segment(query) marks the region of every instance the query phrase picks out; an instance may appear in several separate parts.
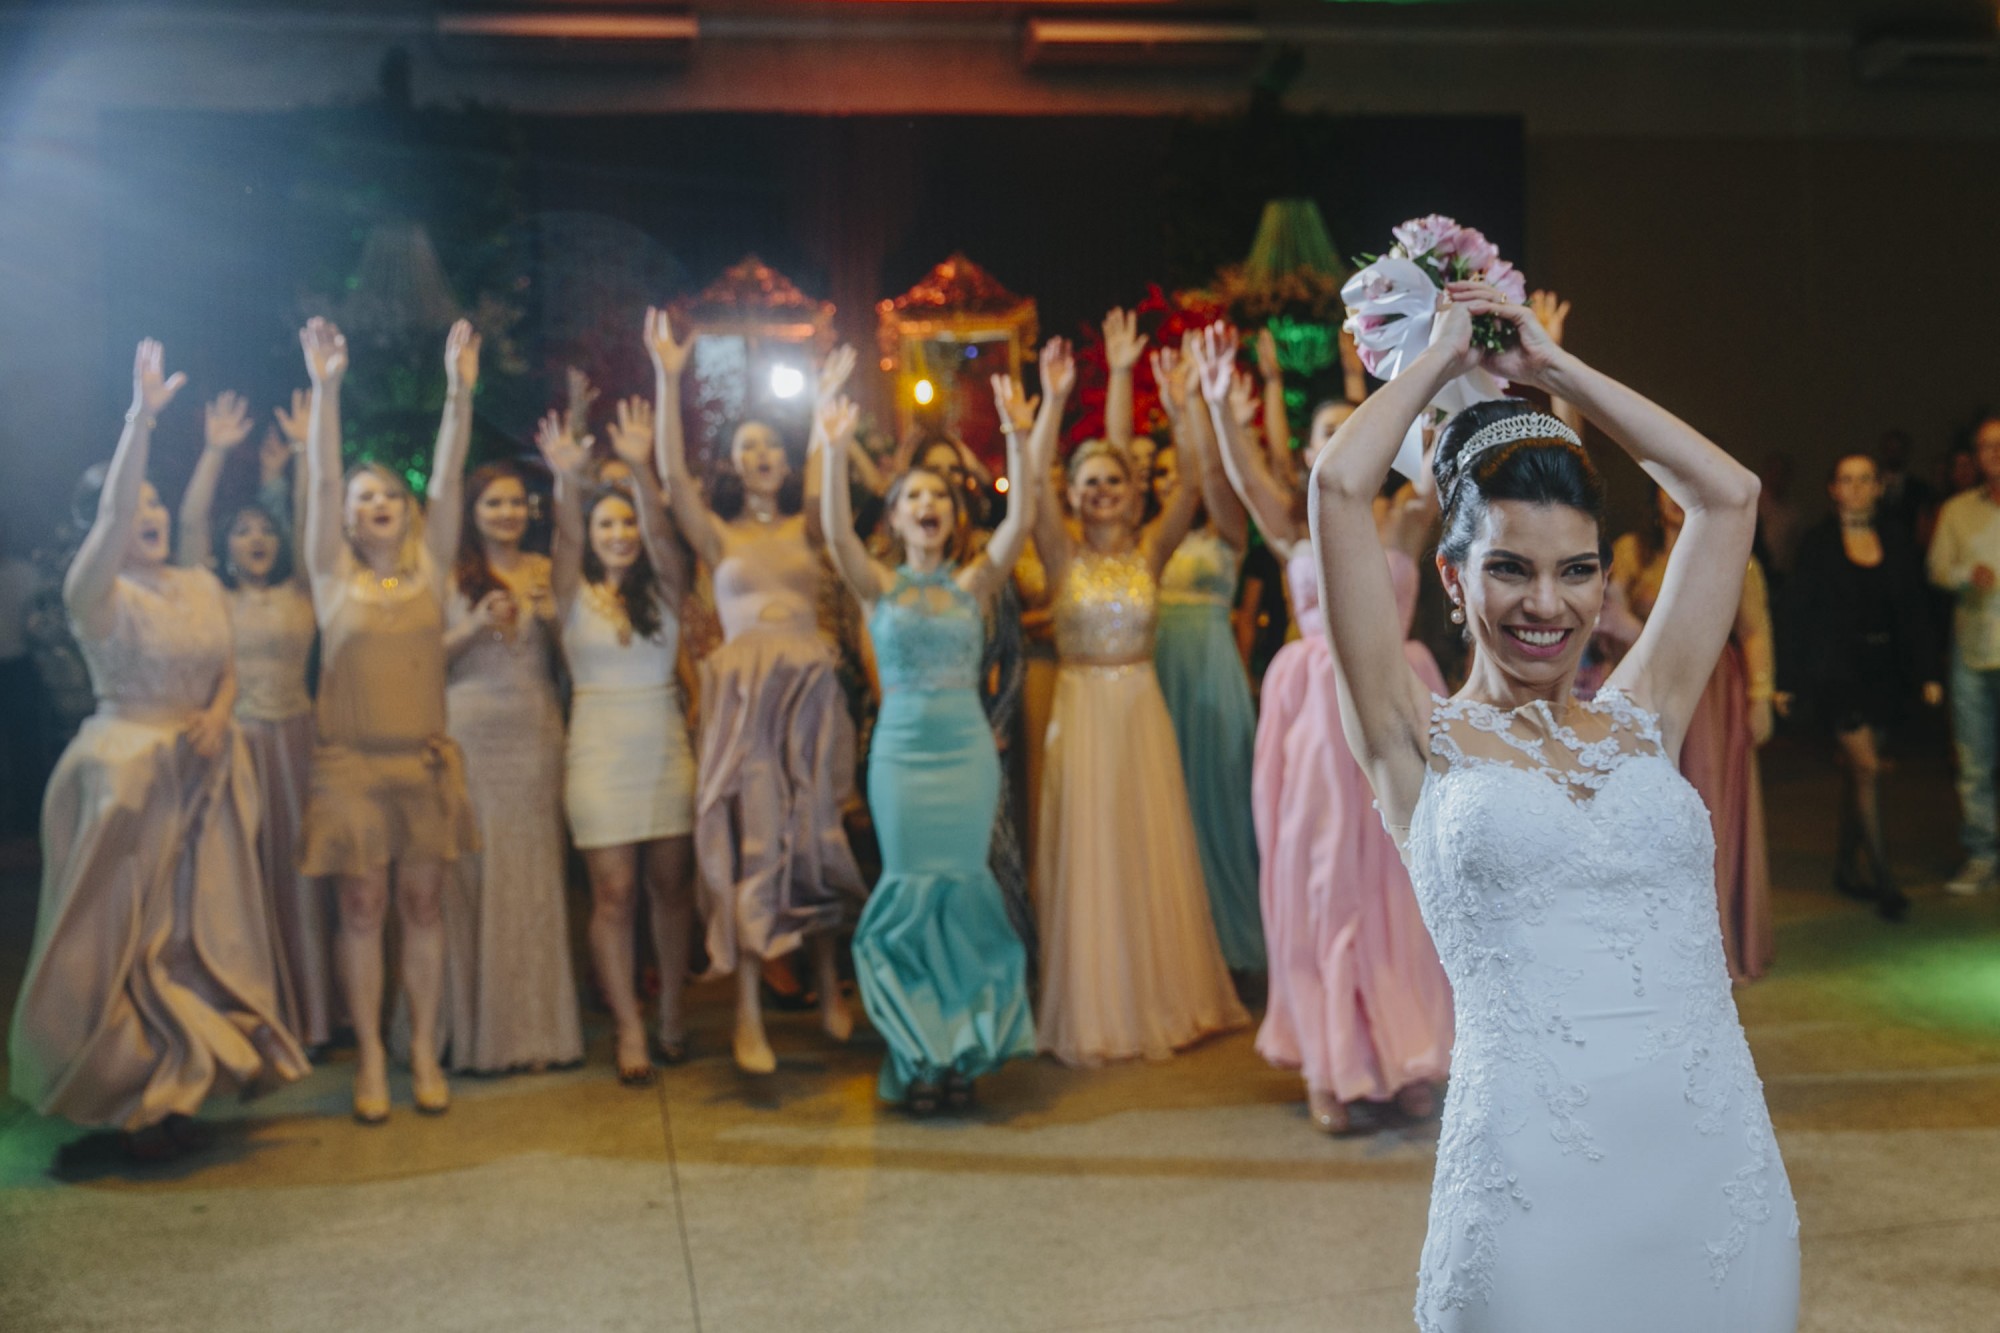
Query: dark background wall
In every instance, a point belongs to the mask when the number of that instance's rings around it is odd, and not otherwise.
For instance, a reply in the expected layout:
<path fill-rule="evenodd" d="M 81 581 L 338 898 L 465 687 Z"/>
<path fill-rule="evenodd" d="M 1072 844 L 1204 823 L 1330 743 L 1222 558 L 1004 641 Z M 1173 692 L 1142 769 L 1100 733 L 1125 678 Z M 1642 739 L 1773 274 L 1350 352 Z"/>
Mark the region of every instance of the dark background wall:
<path fill-rule="evenodd" d="M 1044 301 L 1044 328 L 1065 329 L 1154 276 L 1172 282 L 1198 252 L 1170 190 L 1193 155 L 1161 130 L 1179 119 L 1244 116 L 1269 58 L 1232 71 L 1041 71 L 1022 67 L 1019 10 L 1009 5 L 699 4 L 705 36 L 687 66 L 673 70 L 488 65 L 447 58 L 429 39 L 430 7 L 387 0 L 351 5 L 21 6 L 0 6 L 0 384 L 0 512 L 32 529 L 83 463 L 107 452 L 125 396 L 125 347 L 180 299 L 167 239 L 178 215 L 181 115 L 214 113 L 220 126 L 370 102 L 387 53 L 406 52 L 416 106 L 501 105 L 536 126 L 530 215 L 610 218 L 661 244 L 659 271 L 701 281 L 756 240 L 850 318 L 961 242 L 1009 284 Z M 1428 209 L 1506 213 L 1478 164 L 1514 173 L 1519 232 L 1482 215 L 1531 277 L 1573 298 L 1572 346 L 1681 411 L 1750 462 L 1783 448 L 1807 474 L 1894 424 L 1910 429 L 1928 466 L 1978 408 L 2000 403 L 2000 269 L 1985 251 L 2000 204 L 2000 88 L 1990 76 L 1872 80 L 1859 75 L 1866 36 L 1907 12 L 1978 11 L 1991 38 L 1991 7 L 1862 0 L 1799 3 L 1336 5 L 1275 0 L 1250 6 L 1280 48 L 1300 52 L 1281 83 L 1285 106 L 1360 131 L 1376 123 L 1518 126 L 1518 155 L 1451 153 L 1412 137 L 1370 155 L 1365 133 L 1304 166 L 1344 248 L 1372 247 L 1386 221 Z M 256 208 L 215 198 L 207 215 L 231 244 L 199 298 L 216 315 L 169 344 L 187 358 L 210 342 L 284 360 L 285 281 Z M 1251 138 L 1234 156 L 1247 184 L 1216 216 L 1262 203 L 1268 145 Z M 794 117 L 732 141 L 700 132 L 717 114 Z M 677 227 L 675 208 L 699 206 L 743 231 L 726 239 Z M 995 116 L 1017 121 L 978 147 L 964 130 Z M 147 162 L 134 122 L 156 121 L 158 156 Z M 901 223 L 874 231 L 841 218 Z"/>

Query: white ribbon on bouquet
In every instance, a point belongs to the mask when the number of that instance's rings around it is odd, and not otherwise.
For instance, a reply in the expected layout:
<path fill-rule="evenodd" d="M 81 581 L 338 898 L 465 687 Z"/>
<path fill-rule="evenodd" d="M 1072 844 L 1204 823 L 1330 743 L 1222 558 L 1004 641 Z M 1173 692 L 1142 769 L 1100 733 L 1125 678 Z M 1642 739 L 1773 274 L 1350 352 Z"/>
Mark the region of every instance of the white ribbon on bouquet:
<path fill-rule="evenodd" d="M 1343 326 L 1354 338 L 1364 366 L 1379 379 L 1392 380 L 1412 363 L 1433 341 L 1439 324 L 1436 318 L 1441 291 L 1428 272 L 1411 260 L 1384 256 L 1356 273 L 1342 286 L 1341 295 L 1350 315 Z M 1450 415 L 1476 403 L 1505 397 L 1506 384 L 1485 371 L 1476 369 L 1444 385 L 1428 406 Z M 1400 446 L 1391 467 L 1407 479 L 1416 479 L 1423 464 L 1423 414 L 1419 414 Z"/>

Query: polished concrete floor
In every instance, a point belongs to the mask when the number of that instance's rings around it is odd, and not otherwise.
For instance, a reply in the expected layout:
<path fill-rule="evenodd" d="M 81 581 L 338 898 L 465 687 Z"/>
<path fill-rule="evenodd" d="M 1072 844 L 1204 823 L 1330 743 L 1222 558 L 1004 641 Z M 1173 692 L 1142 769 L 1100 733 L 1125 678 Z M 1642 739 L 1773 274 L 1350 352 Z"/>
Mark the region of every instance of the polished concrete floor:
<path fill-rule="evenodd" d="M 613 1083 L 601 1024 L 586 1068 L 458 1084 L 452 1113 L 434 1121 L 401 1110 L 385 1129 L 348 1121 L 343 1062 L 256 1105 L 211 1107 L 215 1146 L 196 1159 L 137 1168 L 108 1144 L 0 1101 L 0 1330 L 679 1330 L 750 1333 L 772 1330 L 1407 1330 L 1430 1177 L 1434 1128 L 1386 1123 L 1334 1142 L 1309 1130 L 1295 1083 L 1259 1063 L 1245 1034 L 1166 1063 L 1078 1073 L 1036 1062 L 992 1078 L 982 1108 L 962 1119 L 915 1123 L 874 1103 L 875 1046 L 865 1035 L 836 1050 L 802 1016 L 777 1022 L 780 1073 L 753 1083 L 726 1060 L 726 997 L 706 992 L 697 1008 L 696 1059 L 643 1093 Z M 1780 747 L 1766 759 L 1781 932 L 1778 970 L 1739 996 L 1803 1215 L 1804 1329 L 1825 1333 L 2000 1329 L 2000 899 L 1946 900 L 1935 886 L 1953 862 L 1951 792 L 1938 760 L 1910 759 L 1896 776 L 1895 839 L 1917 906 L 1909 924 L 1891 928 L 1824 889 L 1834 785 L 1815 750 Z M 0 1003 L 12 1000 L 32 908 L 32 887 L 16 876 L 0 886 Z"/>

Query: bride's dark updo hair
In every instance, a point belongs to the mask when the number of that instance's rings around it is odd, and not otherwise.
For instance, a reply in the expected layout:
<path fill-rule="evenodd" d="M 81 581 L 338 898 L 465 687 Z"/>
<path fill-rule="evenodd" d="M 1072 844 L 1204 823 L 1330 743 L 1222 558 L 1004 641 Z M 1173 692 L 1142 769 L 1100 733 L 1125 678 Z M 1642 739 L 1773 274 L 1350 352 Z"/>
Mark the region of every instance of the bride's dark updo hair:
<path fill-rule="evenodd" d="M 1469 460 L 1464 458 L 1465 448 L 1480 431 L 1510 418 L 1538 411 L 1521 399 L 1507 398 L 1474 404 L 1447 420 L 1434 451 L 1433 464 L 1442 516 L 1441 555 L 1454 566 L 1463 564 L 1489 505 L 1497 500 L 1566 506 L 1586 514 L 1599 527 L 1599 556 L 1608 564 L 1610 552 L 1604 533 L 1604 485 L 1586 451 L 1578 444 L 1554 434 L 1524 438 L 1481 450 Z"/>

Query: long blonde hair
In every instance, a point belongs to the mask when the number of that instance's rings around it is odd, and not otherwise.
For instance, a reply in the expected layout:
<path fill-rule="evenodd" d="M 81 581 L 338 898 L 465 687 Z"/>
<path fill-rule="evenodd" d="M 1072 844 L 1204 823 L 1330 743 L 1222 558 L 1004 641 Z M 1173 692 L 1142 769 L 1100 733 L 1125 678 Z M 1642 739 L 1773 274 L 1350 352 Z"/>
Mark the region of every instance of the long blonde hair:
<path fill-rule="evenodd" d="M 421 566 L 424 547 L 424 510 L 411 488 L 406 477 L 383 464 L 373 461 L 363 461 L 348 469 L 343 479 L 342 496 L 342 522 L 350 553 L 358 564 L 365 564 L 365 557 L 346 521 L 346 508 L 353 483 L 364 475 L 373 475 L 402 496 L 408 513 L 408 525 L 397 556 L 398 569 L 405 573 L 415 573 Z"/>

